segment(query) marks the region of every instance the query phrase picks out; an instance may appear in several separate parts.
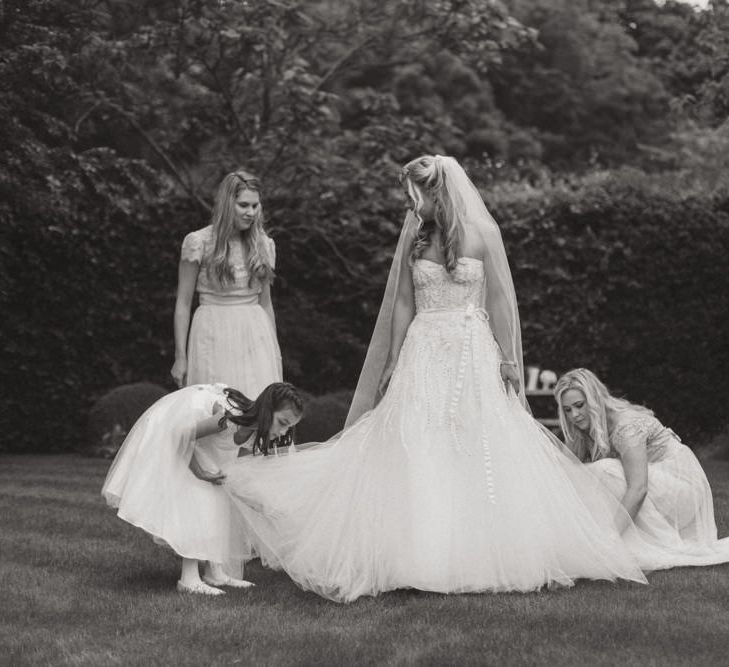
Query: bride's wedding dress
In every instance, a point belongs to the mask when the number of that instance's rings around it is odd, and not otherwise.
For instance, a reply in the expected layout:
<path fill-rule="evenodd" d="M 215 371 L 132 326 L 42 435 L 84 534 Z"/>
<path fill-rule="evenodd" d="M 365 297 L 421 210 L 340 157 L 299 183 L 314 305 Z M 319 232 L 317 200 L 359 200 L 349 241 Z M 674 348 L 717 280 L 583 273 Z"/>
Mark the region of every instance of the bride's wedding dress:
<path fill-rule="evenodd" d="M 244 518 L 263 563 L 285 570 L 302 588 L 342 602 L 399 588 L 452 593 L 491 591 L 531 591 L 546 585 L 571 586 L 577 578 L 646 581 L 613 524 L 619 505 L 578 461 L 555 445 L 500 378 L 500 353 L 484 308 L 484 262 L 464 256 L 450 275 L 442 265 L 420 258 L 412 266 L 416 310 L 387 391 L 381 402 L 332 440 L 291 455 L 241 460 L 228 468 L 225 486 Z"/>

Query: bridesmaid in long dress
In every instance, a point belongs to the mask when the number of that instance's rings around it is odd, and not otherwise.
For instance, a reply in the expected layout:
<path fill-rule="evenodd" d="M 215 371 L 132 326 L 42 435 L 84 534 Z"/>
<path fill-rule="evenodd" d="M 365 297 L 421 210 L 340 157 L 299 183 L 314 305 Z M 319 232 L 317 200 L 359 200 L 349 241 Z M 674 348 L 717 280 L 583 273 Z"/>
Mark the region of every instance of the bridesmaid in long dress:
<path fill-rule="evenodd" d="M 195 384 L 220 383 L 235 387 L 247 395 L 257 396 L 267 384 L 282 380 L 281 357 L 276 335 L 275 321 L 271 298 L 271 283 L 274 277 L 275 247 L 273 240 L 264 232 L 259 180 L 247 172 L 238 169 L 224 177 L 217 191 L 210 225 L 187 234 L 182 245 L 174 320 L 175 360 L 171 373 L 178 387 Z M 192 303 L 195 292 L 199 294 L 199 305 L 190 323 Z"/>
<path fill-rule="evenodd" d="M 137 421 L 126 438 L 109 470 L 101 493 L 121 519 L 144 530 L 158 543 L 169 547 L 182 558 L 182 572 L 177 585 L 178 591 L 210 595 L 222 595 L 221 586 L 247 588 L 252 583 L 229 575 L 222 566 L 238 570 L 244 561 L 252 557 L 254 550 L 243 524 L 233 515 L 230 501 L 223 487 L 225 477 L 220 465 L 237 460 L 242 454 L 267 453 L 271 443 L 290 444 L 291 429 L 300 420 L 303 407 L 301 398 L 294 386 L 284 383 L 272 383 L 254 401 L 237 391 L 222 385 L 193 385 L 171 393 L 156 402 Z M 207 561 L 208 565 L 201 580 L 198 561 Z"/>
<path fill-rule="evenodd" d="M 555 388 L 560 420 L 567 445 L 601 481 L 622 505 L 637 527 L 639 540 L 634 533 L 626 533 L 625 539 L 644 569 L 649 570 L 685 565 L 706 565 L 729 562 L 729 537 L 718 541 L 710 486 L 697 458 L 672 430 L 664 426 L 649 409 L 611 395 L 605 385 L 589 369 L 579 368 L 569 371 L 560 378 Z"/>
<path fill-rule="evenodd" d="M 245 170 L 238 169 L 223 178 L 217 190 L 210 225 L 187 234 L 182 244 L 174 318 L 175 362 L 170 372 L 178 387 L 220 383 L 237 389 L 247 396 L 257 396 L 268 385 L 282 380 L 281 355 L 277 339 L 271 291 L 275 265 L 275 243 L 264 231 L 260 180 Z M 222 469 L 228 462 L 220 448 L 208 450 L 216 468 Z M 218 564 L 209 563 L 206 570 L 211 580 L 221 580 L 224 575 Z M 191 319 L 193 297 L 197 291 L 199 304 Z"/>

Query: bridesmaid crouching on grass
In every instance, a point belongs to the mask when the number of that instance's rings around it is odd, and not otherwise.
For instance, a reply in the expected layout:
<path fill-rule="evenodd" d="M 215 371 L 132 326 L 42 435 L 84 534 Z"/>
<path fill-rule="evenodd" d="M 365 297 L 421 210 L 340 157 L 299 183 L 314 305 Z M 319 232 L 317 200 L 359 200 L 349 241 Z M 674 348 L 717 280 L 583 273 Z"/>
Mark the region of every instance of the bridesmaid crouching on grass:
<path fill-rule="evenodd" d="M 221 586 L 244 588 L 254 585 L 244 579 L 231 576 L 230 571 L 242 575 L 244 562 L 253 557 L 255 551 L 239 517 L 233 515 L 231 502 L 224 490 L 225 476 L 222 470 L 245 454 L 267 454 L 272 446 L 292 444 L 292 429 L 303 414 L 303 401 L 297 390 L 288 383 L 272 383 L 254 401 L 236 390 L 220 385 L 193 385 L 167 395 L 151 406 L 133 426 L 111 466 L 101 492 L 120 518 L 150 534 L 155 542 L 172 548 L 183 560 L 177 591 L 222 596 Z M 199 569 L 200 560 L 206 563 L 202 580 Z M 237 488 L 236 492 L 245 496 L 245 489 Z"/>
<path fill-rule="evenodd" d="M 718 541 L 710 485 L 697 458 L 672 430 L 664 426 L 649 409 L 611 395 L 605 385 L 588 369 L 578 368 L 563 375 L 557 382 L 554 393 L 558 404 L 559 418 L 567 446 L 581 459 L 621 503 L 637 528 L 637 534 L 627 530 L 622 534 L 644 570 L 649 570 L 691 565 L 708 565 L 729 562 L 729 537 Z"/>

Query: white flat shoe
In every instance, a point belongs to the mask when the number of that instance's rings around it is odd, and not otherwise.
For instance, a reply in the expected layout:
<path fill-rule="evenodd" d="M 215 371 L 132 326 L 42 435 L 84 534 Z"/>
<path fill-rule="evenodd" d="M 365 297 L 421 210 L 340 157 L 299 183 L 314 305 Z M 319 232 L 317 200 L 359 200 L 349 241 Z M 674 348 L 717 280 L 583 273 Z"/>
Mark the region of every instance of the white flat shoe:
<path fill-rule="evenodd" d="M 177 591 L 181 593 L 185 593 L 200 594 L 214 596 L 225 595 L 225 591 L 210 585 L 202 582 L 189 585 L 185 584 L 181 581 L 178 581 L 176 585 Z"/>
<path fill-rule="evenodd" d="M 204 582 L 212 587 L 217 586 L 225 586 L 242 589 L 254 587 L 254 583 L 246 580 L 238 579 L 229 576 L 225 576 L 219 579 L 215 579 L 204 575 L 202 578 Z"/>

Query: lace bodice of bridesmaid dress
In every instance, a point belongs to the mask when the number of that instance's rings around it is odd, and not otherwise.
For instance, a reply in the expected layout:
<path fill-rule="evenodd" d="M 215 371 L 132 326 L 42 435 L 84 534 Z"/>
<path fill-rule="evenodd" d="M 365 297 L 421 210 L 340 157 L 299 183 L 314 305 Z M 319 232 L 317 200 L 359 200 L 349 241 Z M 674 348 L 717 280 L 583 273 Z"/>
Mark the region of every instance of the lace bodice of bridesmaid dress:
<path fill-rule="evenodd" d="M 210 277 L 207 270 L 214 249 L 215 239 L 212 226 L 206 227 L 188 234 L 183 241 L 181 252 L 181 259 L 191 262 L 196 262 L 200 264 L 196 287 L 196 291 L 202 296 L 219 297 L 234 297 L 246 299 L 252 303 L 257 303 L 262 289 L 261 283 L 256 279 L 250 280 L 242 242 L 237 239 L 231 243 L 230 260 L 233 273 L 233 279 L 232 283 L 223 287 Z M 270 266 L 275 267 L 275 246 L 273 240 L 269 237 L 264 237 L 264 246 L 269 255 Z"/>
<path fill-rule="evenodd" d="M 415 261 L 412 271 L 415 297 L 416 312 L 420 312 L 432 310 L 465 310 L 470 307 L 479 308 L 482 301 L 481 296 L 484 278 L 484 268 L 481 260 L 468 257 L 460 257 L 454 272 L 449 274 L 443 265 L 421 258 Z"/>
<path fill-rule="evenodd" d="M 655 416 L 638 412 L 632 412 L 621 418 L 620 422 L 614 426 L 609 435 L 611 447 L 611 456 L 615 457 L 623 454 L 633 447 L 645 447 L 649 463 L 666 459 L 675 447 L 681 443 L 680 437 L 669 428 L 665 427 Z"/>

